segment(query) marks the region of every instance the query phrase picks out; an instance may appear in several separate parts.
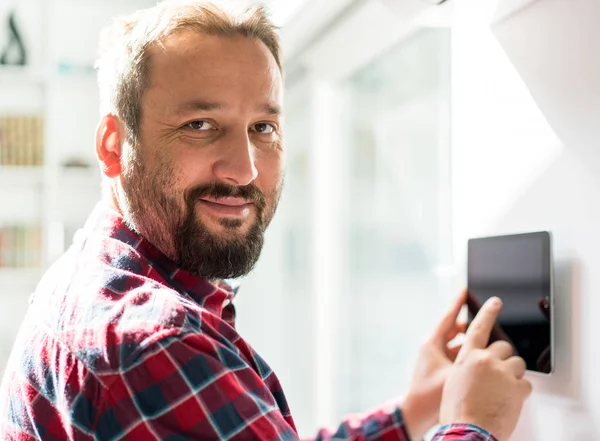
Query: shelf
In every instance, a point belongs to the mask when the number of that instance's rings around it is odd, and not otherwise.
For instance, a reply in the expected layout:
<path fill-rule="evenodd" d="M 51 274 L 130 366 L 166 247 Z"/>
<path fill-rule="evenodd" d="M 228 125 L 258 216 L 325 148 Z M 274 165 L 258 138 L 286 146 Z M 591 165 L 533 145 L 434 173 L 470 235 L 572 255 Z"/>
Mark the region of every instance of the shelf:
<path fill-rule="evenodd" d="M 18 115 L 43 113 L 44 109 L 44 93 L 46 80 L 46 76 L 40 71 L 28 66 L 0 66 L 0 95 L 2 98 L 0 101 L 0 113 L 7 115 L 13 114 Z"/>
<path fill-rule="evenodd" d="M 5 188 L 11 188 L 25 186 L 41 186 L 44 181 L 44 174 L 45 170 L 44 166 L 0 166 L 0 191 Z M 57 177 L 60 185 L 65 185 L 72 189 L 75 186 L 87 186 L 100 187 L 101 177 L 96 167 L 84 168 L 64 168 L 59 168 L 59 173 Z"/>
<path fill-rule="evenodd" d="M 100 174 L 97 166 L 91 166 L 89 167 L 61 167 L 59 179 L 64 180 L 69 180 L 92 183 L 100 183 Z"/>
<path fill-rule="evenodd" d="M 58 191 L 61 195 L 61 199 L 59 205 L 60 217 L 66 228 L 78 228 L 82 226 L 96 204 L 101 198 L 101 175 L 97 166 L 87 168 L 62 168 L 58 184 Z"/>
<path fill-rule="evenodd" d="M 2 209 L 0 213 L 0 225 L 23 224 L 39 223 L 42 215 L 44 171 L 43 167 L 14 167 L 2 166 L 0 169 L 0 205 Z"/>
<path fill-rule="evenodd" d="M 33 288 L 36 286 L 43 274 L 43 270 L 40 268 L 18 268 L 0 267 L 0 295 L 4 293 L 4 288 L 17 287 L 29 287 Z"/>
<path fill-rule="evenodd" d="M 34 85 L 42 85 L 46 82 L 47 76 L 42 71 L 34 69 L 30 66 L 12 66 L 2 65 L 0 68 L 0 85 L 4 84 L 8 84 L 12 85 L 17 84 L 24 84 L 28 83 Z"/>
<path fill-rule="evenodd" d="M 40 166 L 0 166 L 0 191 L 8 190 L 12 190 L 16 187 L 30 186 L 42 186 L 44 179 L 44 167 Z"/>
<path fill-rule="evenodd" d="M 14 66 L 0 65 L 0 86 L 6 84 L 12 85 L 17 84 L 21 85 L 26 84 L 38 86 L 44 86 L 50 83 L 63 80 L 84 80 L 97 81 L 97 73 L 92 67 L 85 65 L 80 66 L 60 65 L 54 70 L 48 71 L 33 68 L 30 66 Z"/>

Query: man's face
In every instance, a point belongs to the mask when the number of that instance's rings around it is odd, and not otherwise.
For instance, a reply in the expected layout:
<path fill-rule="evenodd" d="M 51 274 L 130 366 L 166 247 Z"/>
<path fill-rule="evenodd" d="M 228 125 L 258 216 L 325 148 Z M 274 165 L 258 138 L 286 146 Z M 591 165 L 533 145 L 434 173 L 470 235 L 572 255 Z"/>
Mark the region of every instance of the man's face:
<path fill-rule="evenodd" d="M 274 58 L 265 45 L 257 40 L 241 37 L 226 38 L 209 36 L 192 31 L 182 31 L 168 38 L 162 46 L 153 48 L 149 84 L 143 98 L 139 142 L 134 147 L 124 146 L 122 183 L 123 193 L 120 197 L 120 205 L 129 224 L 182 268 L 200 276 L 210 279 L 237 277 L 248 273 L 256 262 L 262 248 L 264 231 L 273 217 L 280 196 L 283 178 L 283 151 L 280 109 L 283 103 L 282 78 Z"/>

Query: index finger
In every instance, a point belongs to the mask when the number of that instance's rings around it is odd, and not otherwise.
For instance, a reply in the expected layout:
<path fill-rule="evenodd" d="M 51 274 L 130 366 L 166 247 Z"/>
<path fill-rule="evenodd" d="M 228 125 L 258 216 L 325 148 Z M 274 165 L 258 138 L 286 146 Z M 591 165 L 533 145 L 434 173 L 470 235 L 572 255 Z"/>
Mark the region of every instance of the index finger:
<path fill-rule="evenodd" d="M 501 300 L 495 296 L 486 301 L 476 316 L 467 330 L 462 348 L 457 357 L 457 361 L 462 360 L 472 349 L 482 349 L 486 348 L 489 341 L 492 330 L 494 326 L 502 305 Z"/>
<path fill-rule="evenodd" d="M 458 316 L 466 300 L 467 292 L 465 288 L 455 300 L 448 312 L 444 316 L 434 332 L 433 340 L 442 347 L 445 348 L 448 342 L 447 340 L 449 335 L 455 330 Z"/>

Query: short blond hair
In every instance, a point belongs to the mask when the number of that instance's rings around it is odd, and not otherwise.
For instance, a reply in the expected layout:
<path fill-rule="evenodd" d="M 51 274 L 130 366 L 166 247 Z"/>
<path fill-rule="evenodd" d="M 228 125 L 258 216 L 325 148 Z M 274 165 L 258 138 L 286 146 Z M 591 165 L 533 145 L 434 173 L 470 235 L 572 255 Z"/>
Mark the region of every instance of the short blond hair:
<path fill-rule="evenodd" d="M 101 32 L 99 57 L 96 63 L 100 100 L 100 110 L 102 115 L 113 113 L 125 123 L 130 142 L 135 143 L 138 137 L 141 118 L 141 103 L 144 92 L 148 86 L 151 64 L 150 49 L 163 39 L 183 29 L 191 29 L 208 35 L 226 37 L 242 36 L 262 41 L 271 52 L 280 70 L 282 70 L 278 29 L 269 18 L 265 6 L 255 6 L 239 12 L 228 11 L 214 3 L 205 1 L 193 0 L 189 1 L 165 1 L 152 8 L 139 11 L 129 16 L 117 18 Z"/>

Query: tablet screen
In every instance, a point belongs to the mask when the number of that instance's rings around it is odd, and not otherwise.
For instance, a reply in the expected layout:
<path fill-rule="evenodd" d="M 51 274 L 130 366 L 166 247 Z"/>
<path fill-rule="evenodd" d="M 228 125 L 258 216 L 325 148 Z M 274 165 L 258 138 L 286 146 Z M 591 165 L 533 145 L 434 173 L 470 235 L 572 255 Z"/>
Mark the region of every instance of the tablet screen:
<path fill-rule="evenodd" d="M 507 340 L 513 345 L 516 351 L 526 362 L 528 370 L 546 373 L 552 372 L 551 335 L 551 317 L 550 310 L 552 299 L 550 234 L 546 232 L 472 239 L 468 242 L 468 281 L 469 297 L 467 302 L 469 310 L 469 321 L 473 318 L 480 306 L 493 295 L 502 299 L 503 307 L 489 343 L 500 339 Z"/>

